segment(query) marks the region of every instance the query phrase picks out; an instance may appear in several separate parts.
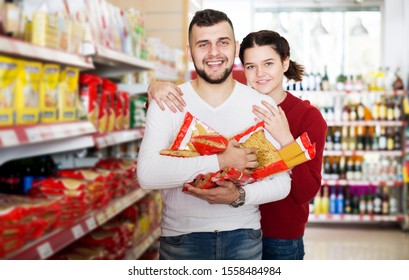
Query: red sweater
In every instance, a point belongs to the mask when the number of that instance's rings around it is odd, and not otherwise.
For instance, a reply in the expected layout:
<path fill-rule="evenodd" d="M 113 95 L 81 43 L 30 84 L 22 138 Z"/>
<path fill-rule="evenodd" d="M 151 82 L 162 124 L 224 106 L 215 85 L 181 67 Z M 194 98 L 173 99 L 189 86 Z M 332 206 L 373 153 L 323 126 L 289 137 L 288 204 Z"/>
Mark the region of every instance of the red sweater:
<path fill-rule="evenodd" d="M 309 203 L 314 197 L 321 186 L 322 161 L 327 129 L 327 125 L 320 112 L 317 108 L 311 105 L 309 101 L 303 101 L 287 91 L 287 96 L 283 102 L 278 105 L 284 110 L 288 120 L 291 132 L 294 138 L 300 136 L 303 132 L 307 132 L 312 143 L 316 142 L 316 155 L 314 159 L 294 167 L 291 176 L 292 180 L 290 193 L 285 199 L 267 204 L 260 205 L 261 215 L 261 225 L 264 237 L 286 239 L 295 239 L 303 236 L 309 213 Z"/>

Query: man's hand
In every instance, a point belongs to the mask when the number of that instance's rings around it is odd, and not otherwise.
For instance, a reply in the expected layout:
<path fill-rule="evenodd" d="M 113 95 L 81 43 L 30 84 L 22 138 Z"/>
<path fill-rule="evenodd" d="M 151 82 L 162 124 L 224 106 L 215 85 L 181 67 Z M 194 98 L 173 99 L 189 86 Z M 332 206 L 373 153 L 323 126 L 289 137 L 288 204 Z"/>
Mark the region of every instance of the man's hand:
<path fill-rule="evenodd" d="M 224 152 L 217 154 L 220 169 L 232 167 L 240 171 L 242 171 L 248 174 L 251 173 L 251 169 L 258 167 L 257 157 L 255 153 L 257 149 L 253 148 L 240 148 L 239 143 L 235 140 L 230 140 L 228 144 L 227 148 Z"/>
<path fill-rule="evenodd" d="M 181 112 L 183 112 L 183 108 L 186 104 L 183 98 L 183 94 L 179 87 L 172 83 L 168 82 L 154 82 L 149 85 L 147 92 L 148 93 L 149 103 L 152 98 L 157 102 L 160 108 L 164 111 L 165 107 L 163 103 L 165 103 L 170 110 L 175 113 L 176 111 L 175 107 Z"/>
<path fill-rule="evenodd" d="M 218 187 L 210 189 L 202 189 L 194 187 L 188 183 L 184 185 L 187 189 L 187 193 L 194 196 L 207 201 L 211 204 L 230 204 L 234 201 L 239 197 L 239 193 L 236 186 L 232 182 L 228 181 L 221 181 L 215 183 L 218 184 Z"/>

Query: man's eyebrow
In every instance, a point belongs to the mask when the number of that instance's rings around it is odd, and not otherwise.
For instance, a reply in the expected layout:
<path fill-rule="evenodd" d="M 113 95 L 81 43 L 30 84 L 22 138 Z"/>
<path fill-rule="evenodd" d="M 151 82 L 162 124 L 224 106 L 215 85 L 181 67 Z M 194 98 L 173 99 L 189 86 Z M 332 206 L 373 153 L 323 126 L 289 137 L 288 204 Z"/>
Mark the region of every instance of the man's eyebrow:
<path fill-rule="evenodd" d="M 217 39 L 217 41 L 226 40 L 231 40 L 229 41 L 233 40 L 229 37 L 227 36 L 225 37 L 221 37 Z M 209 42 L 211 40 L 205 39 L 204 40 L 200 40 L 196 42 L 196 46 L 198 44 Z"/>

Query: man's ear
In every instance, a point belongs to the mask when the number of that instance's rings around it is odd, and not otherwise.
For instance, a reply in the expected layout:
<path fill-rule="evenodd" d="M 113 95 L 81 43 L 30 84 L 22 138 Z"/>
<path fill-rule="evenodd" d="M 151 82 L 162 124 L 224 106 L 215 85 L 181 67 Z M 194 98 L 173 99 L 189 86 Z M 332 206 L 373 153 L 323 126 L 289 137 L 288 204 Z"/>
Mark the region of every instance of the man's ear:
<path fill-rule="evenodd" d="M 190 47 L 188 44 L 186 47 L 186 54 L 188 58 L 189 62 L 193 62 L 192 54 L 191 53 Z"/>

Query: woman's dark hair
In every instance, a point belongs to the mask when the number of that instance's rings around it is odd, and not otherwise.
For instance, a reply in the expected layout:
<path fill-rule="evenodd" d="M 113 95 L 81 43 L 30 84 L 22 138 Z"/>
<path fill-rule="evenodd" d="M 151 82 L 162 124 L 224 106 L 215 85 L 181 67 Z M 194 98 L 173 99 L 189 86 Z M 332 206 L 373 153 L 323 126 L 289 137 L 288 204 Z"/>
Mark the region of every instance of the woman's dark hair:
<path fill-rule="evenodd" d="M 227 15 L 223 12 L 211 9 L 204 9 L 206 10 L 201 10 L 196 12 L 192 20 L 189 25 L 188 33 L 189 37 L 189 42 L 191 38 L 191 32 L 194 25 L 195 25 L 199 27 L 209 27 L 224 21 L 228 22 L 232 29 L 234 35 L 234 30 L 233 25 L 231 21 Z"/>
<path fill-rule="evenodd" d="M 282 62 L 288 57 L 290 57 L 290 47 L 288 41 L 278 33 L 270 30 L 260 30 L 260 31 L 249 33 L 243 40 L 240 46 L 239 57 L 244 66 L 244 53 L 246 49 L 258 46 L 270 46 L 278 53 L 280 57 Z M 291 60 L 290 61 L 288 70 L 284 74 L 286 78 L 297 81 L 301 81 L 303 77 L 305 67 Z"/>

